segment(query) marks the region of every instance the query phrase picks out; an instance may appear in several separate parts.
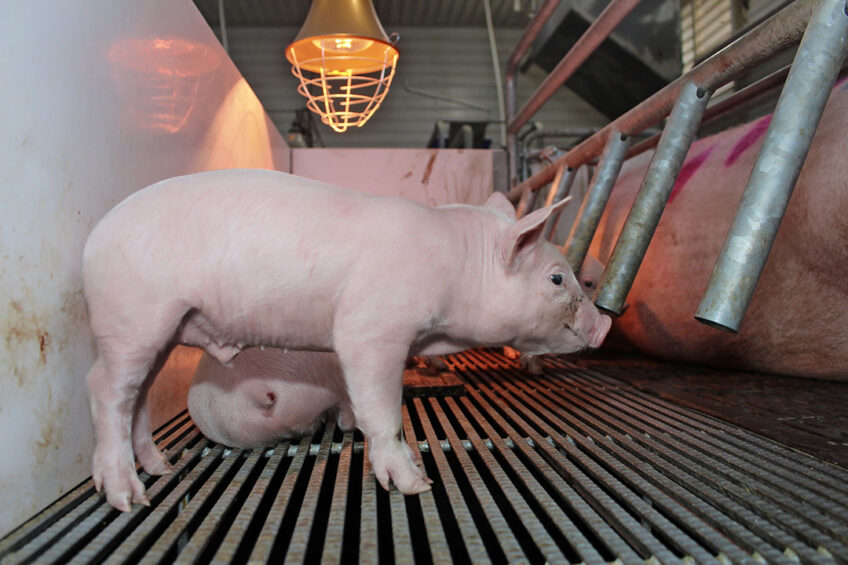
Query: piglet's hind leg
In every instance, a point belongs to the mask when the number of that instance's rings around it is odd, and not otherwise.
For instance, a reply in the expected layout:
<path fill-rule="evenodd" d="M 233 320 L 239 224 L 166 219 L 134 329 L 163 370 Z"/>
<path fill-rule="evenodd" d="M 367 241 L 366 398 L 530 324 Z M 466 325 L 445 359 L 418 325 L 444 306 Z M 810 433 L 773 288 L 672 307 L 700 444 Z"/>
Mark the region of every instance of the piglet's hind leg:
<path fill-rule="evenodd" d="M 172 467 L 164 455 L 156 445 L 153 439 L 147 402 L 150 389 L 167 356 L 164 352 L 159 357 L 153 369 L 149 371 L 148 376 L 140 390 L 136 401 L 132 424 L 132 446 L 137 460 L 149 475 L 163 475 L 172 471 Z"/>

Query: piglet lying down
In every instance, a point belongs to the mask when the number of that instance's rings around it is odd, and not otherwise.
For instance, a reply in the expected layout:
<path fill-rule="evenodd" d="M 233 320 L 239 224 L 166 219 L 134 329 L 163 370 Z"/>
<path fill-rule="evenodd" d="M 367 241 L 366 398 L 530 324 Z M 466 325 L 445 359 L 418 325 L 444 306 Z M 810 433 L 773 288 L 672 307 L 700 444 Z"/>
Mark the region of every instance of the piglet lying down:
<path fill-rule="evenodd" d="M 372 469 L 383 486 L 392 481 L 403 494 L 427 491 L 429 482 L 400 438 L 402 373 L 407 355 L 445 354 L 480 345 L 511 345 L 529 353 L 566 353 L 600 345 L 611 325 L 582 294 L 568 264 L 554 246 L 540 238 L 546 218 L 559 206 L 538 210 L 516 222 L 512 207 L 502 195 L 495 193 L 483 207 L 453 205 L 431 208 L 400 198 L 374 197 L 263 169 L 208 172 L 165 180 L 135 193 L 108 213 L 94 229 L 83 253 L 83 284 L 99 354 L 87 378 L 97 442 L 93 459 L 93 480 L 112 506 L 127 511 L 133 502 L 149 503 L 134 469 L 133 454 L 149 474 L 164 474 L 170 467 L 152 440 L 146 405 L 147 390 L 175 343 L 201 347 L 221 364 L 230 364 L 243 348 L 254 346 L 337 352 L 353 421 L 366 437 Z"/>
<path fill-rule="evenodd" d="M 198 365 L 188 392 L 188 409 L 193 421 L 208 439 L 227 446 L 242 448 L 270 447 L 287 437 L 299 437 L 313 433 L 325 417 L 334 415 L 340 428 L 350 430 L 354 425 L 354 418 L 346 390 L 342 369 L 337 355 L 331 352 L 297 351 L 251 348 L 238 355 L 228 368 L 205 354 Z"/>

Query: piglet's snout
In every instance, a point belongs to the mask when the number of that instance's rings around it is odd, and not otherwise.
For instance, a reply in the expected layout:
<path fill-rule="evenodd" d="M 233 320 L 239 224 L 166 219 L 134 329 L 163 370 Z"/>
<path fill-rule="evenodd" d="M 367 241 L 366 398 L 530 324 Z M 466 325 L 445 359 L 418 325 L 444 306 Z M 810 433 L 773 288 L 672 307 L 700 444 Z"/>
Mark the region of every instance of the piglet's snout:
<path fill-rule="evenodd" d="M 587 345 L 591 348 L 598 348 L 603 342 L 610 329 L 612 321 L 610 317 L 606 315 L 599 315 L 593 327 L 588 334 L 587 339 Z"/>

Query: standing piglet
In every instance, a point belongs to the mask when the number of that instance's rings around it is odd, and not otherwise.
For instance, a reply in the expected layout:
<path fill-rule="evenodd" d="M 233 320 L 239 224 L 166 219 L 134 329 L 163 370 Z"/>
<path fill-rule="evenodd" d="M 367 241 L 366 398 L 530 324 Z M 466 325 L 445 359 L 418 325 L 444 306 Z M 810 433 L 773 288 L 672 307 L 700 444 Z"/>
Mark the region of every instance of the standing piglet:
<path fill-rule="evenodd" d="M 419 493 L 430 488 L 424 472 L 414 464 L 409 447 L 400 439 L 402 374 L 407 355 L 445 354 L 476 346 L 512 345 L 531 353 L 565 353 L 600 345 L 611 324 L 582 293 L 560 251 L 540 237 L 553 208 L 538 210 L 516 222 L 513 209 L 503 195 L 494 194 L 484 207 L 454 205 L 429 208 L 405 199 L 368 196 L 274 171 L 236 170 L 201 173 L 162 181 L 132 195 L 105 216 L 92 232 L 83 254 L 83 284 L 99 354 L 87 378 L 97 439 L 93 462 L 93 481 L 116 509 L 129 510 L 132 502 L 148 503 L 143 487 L 134 470 L 133 451 L 145 470 L 156 475 L 168 471 L 168 464 L 153 442 L 146 407 L 147 390 L 170 350 L 177 343 L 200 347 L 224 365 L 249 345 L 337 352 L 355 422 L 367 439 L 369 458 L 378 481 L 387 489 L 391 480 L 403 494 Z"/>

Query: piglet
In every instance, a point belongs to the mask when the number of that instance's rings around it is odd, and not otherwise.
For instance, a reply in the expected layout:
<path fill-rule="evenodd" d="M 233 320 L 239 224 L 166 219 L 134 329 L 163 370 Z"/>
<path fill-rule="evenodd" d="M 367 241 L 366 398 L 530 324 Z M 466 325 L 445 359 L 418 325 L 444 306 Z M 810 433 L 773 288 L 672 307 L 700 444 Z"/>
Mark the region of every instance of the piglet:
<path fill-rule="evenodd" d="M 598 285 L 604 270 L 604 265 L 592 255 L 587 255 L 583 264 L 577 276 L 578 283 L 588 299 L 592 299 L 594 293 Z M 520 360 L 520 364 L 523 370 L 532 375 L 540 375 L 544 372 L 541 360 L 537 355 L 521 352 L 509 346 L 505 346 L 503 349 L 504 356 L 511 360 Z"/>
<path fill-rule="evenodd" d="M 83 252 L 83 284 L 98 355 L 87 377 L 96 437 L 92 478 L 112 506 L 128 512 L 132 502 L 149 503 L 133 464 L 133 453 L 147 473 L 162 474 L 170 467 L 153 442 L 146 407 L 147 390 L 175 343 L 197 346 L 226 366 L 248 345 L 337 352 L 354 421 L 366 438 L 372 469 L 384 489 L 392 482 L 406 495 L 428 490 L 431 484 L 401 437 L 402 370 L 408 355 L 440 355 L 472 347 L 512 345 L 528 353 L 566 353 L 600 345 L 612 323 L 585 298 L 561 253 L 541 237 L 547 218 L 567 202 L 535 211 L 516 222 L 513 206 L 500 194 L 493 194 L 484 207 L 461 205 L 427 207 L 402 198 L 369 196 L 272 170 L 223 170 L 167 179 L 133 194 L 107 214 L 92 231 Z"/>
<path fill-rule="evenodd" d="M 252 348 L 244 351 L 233 360 L 228 368 L 205 354 L 198 365 L 188 392 L 188 410 L 194 422 L 204 435 L 215 442 L 232 447 L 247 448 L 273 446 L 281 439 L 312 434 L 325 417 L 335 417 L 340 428 L 347 431 L 353 428 L 354 420 L 338 356 L 330 352 L 304 351 L 285 351 L 273 348 Z"/>

